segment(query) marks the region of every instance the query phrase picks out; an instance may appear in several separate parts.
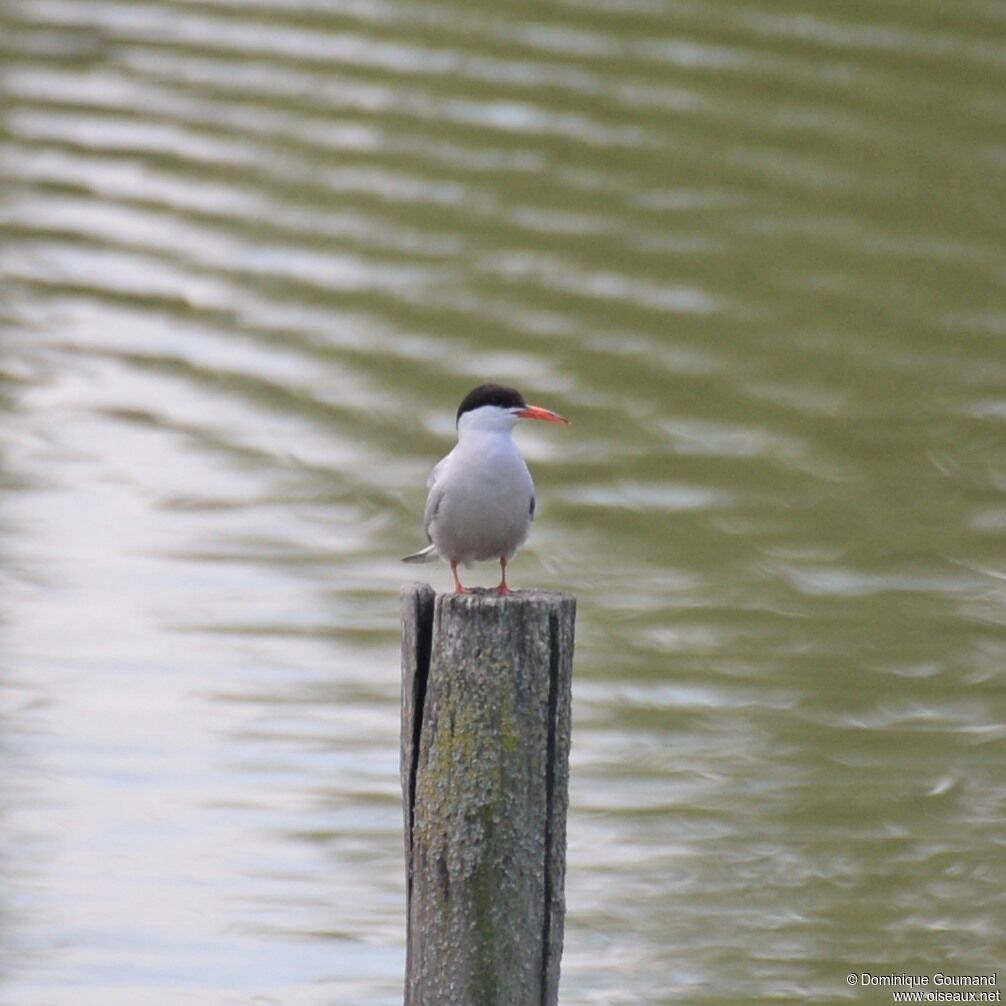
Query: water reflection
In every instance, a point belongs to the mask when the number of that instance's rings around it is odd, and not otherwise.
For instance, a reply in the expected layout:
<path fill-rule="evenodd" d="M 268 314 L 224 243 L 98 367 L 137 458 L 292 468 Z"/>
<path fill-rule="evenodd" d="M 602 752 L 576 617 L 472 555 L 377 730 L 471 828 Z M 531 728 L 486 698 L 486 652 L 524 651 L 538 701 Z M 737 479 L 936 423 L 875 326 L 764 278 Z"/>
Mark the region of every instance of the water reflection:
<path fill-rule="evenodd" d="M 520 433 L 539 485 L 540 518 L 513 582 L 575 589 L 580 597 L 564 1003 L 837 1001 L 854 969 L 992 971 L 998 958 L 1003 718 L 1002 289 L 1000 12 L 983 2 L 880 4 L 809 14 L 777 1 L 719 6 L 573 3 L 542 11 L 445 3 L 38 0 L 0 12 L 2 355 L 0 766 L 0 965 L 4 1003 L 400 1002 L 404 925 L 398 772 L 397 558 L 414 544 L 430 461 L 444 454 L 459 396 L 487 376 L 520 386 L 576 420 L 570 439 Z"/>

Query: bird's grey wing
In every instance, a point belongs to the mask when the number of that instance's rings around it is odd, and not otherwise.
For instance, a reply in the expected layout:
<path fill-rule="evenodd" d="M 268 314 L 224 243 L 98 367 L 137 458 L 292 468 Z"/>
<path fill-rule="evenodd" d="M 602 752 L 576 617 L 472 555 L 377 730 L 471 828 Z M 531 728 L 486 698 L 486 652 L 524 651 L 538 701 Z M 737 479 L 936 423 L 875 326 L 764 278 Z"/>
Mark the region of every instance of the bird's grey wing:
<path fill-rule="evenodd" d="M 529 509 L 529 518 L 532 522 L 534 520 L 536 505 L 536 499 L 534 494 L 532 493 L 530 500 Z"/>
<path fill-rule="evenodd" d="M 445 469 L 447 463 L 453 452 L 452 451 L 438 462 L 433 468 L 430 473 L 427 480 L 427 488 L 432 489 L 435 483 L 439 480 Z"/>
<path fill-rule="evenodd" d="M 447 465 L 454 451 L 452 451 L 438 462 L 431 471 L 427 481 L 429 491 L 424 512 L 423 526 L 428 541 L 432 541 L 430 533 L 430 526 L 444 497 L 444 477 L 446 473 Z"/>
<path fill-rule="evenodd" d="M 428 541 L 432 542 L 430 527 L 432 522 L 436 516 L 445 494 L 444 486 L 442 482 L 434 483 L 429 493 L 424 511 L 423 526 Z"/>

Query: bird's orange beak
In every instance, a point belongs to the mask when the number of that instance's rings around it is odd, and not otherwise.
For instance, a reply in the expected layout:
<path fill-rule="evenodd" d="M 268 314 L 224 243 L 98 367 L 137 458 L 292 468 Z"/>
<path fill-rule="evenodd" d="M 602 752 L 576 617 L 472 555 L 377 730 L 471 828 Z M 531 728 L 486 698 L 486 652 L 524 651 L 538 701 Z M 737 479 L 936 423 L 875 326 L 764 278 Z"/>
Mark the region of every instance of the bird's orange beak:
<path fill-rule="evenodd" d="M 569 420 L 550 410 L 540 407 L 532 405 L 528 405 L 516 413 L 520 418 L 533 419 L 556 423 L 569 424 Z"/>

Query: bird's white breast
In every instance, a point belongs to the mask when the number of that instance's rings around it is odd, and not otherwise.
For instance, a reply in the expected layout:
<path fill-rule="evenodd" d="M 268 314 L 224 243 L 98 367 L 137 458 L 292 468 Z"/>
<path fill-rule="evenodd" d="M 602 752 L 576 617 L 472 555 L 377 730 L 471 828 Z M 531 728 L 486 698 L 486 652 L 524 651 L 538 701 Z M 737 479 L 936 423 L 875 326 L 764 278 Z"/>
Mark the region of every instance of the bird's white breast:
<path fill-rule="evenodd" d="M 527 538 L 531 524 L 530 508 L 534 490 L 530 474 L 525 463 L 509 433 L 473 432 L 462 440 L 438 467 L 429 498 L 427 531 L 440 555 L 464 563 L 511 557 Z"/>

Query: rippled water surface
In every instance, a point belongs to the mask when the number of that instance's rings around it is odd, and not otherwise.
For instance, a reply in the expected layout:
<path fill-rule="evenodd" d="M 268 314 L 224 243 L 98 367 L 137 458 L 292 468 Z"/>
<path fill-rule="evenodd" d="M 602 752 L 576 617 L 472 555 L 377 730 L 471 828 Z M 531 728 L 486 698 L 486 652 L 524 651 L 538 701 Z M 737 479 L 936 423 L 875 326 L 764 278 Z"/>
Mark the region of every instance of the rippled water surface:
<path fill-rule="evenodd" d="M 11 0 L 0 9 L 0 645 L 0 998 L 5 1006 L 380 1005 L 401 1002 L 405 918 L 398 755 L 398 587 L 415 572 L 397 559 L 420 544 L 425 473 L 450 446 L 456 402 L 480 379 L 508 381 L 575 424 L 518 431 L 540 489 L 535 535 L 512 569 L 514 584 L 574 589 L 579 599 L 563 1004 L 890 1002 L 845 984 L 849 971 L 985 974 L 1004 964 L 1006 659 L 1006 8 L 995 0 L 854 0 L 844 3 L 561 0 L 549 5 L 359 0 Z"/>

